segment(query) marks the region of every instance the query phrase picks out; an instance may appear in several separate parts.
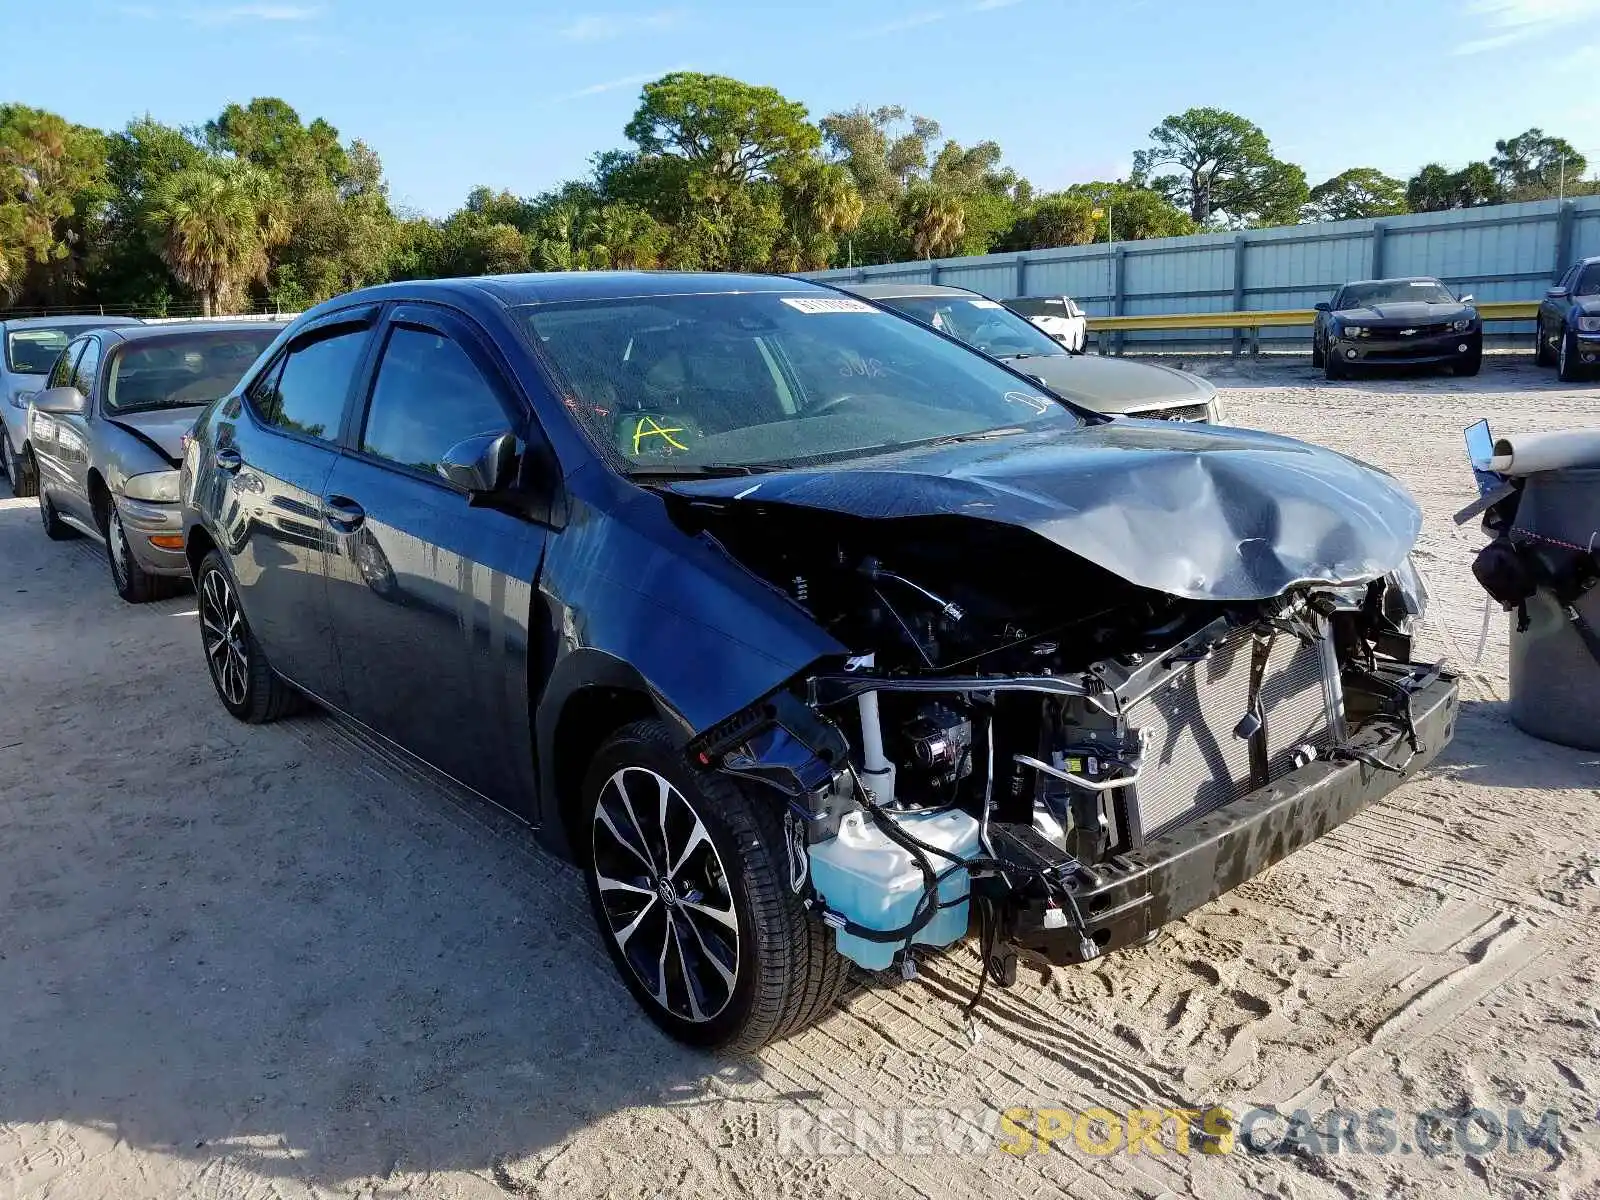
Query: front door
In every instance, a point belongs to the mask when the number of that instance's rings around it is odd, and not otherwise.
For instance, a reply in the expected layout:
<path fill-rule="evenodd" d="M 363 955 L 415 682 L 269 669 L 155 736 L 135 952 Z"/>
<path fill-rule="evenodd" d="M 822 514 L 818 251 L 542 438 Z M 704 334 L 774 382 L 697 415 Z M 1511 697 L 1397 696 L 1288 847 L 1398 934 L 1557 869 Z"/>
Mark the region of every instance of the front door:
<path fill-rule="evenodd" d="M 435 469 L 450 447 L 481 434 L 526 433 L 529 426 L 524 401 L 499 368 L 489 343 L 464 319 L 428 304 L 397 308 L 388 324 L 364 414 L 352 423 L 346 450 L 324 486 L 323 503 L 333 534 L 328 560 L 329 601 L 351 715 L 463 783 L 510 807 L 531 800 L 527 678 L 530 609 L 547 532 L 541 526 L 493 508 L 475 507 Z"/>

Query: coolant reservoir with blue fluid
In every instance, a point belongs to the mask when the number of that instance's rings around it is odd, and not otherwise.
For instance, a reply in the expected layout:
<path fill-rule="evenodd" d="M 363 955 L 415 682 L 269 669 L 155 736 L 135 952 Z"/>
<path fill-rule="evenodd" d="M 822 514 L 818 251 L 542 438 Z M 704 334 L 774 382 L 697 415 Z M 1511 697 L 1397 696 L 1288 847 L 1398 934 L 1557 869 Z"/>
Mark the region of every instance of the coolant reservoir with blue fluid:
<path fill-rule="evenodd" d="M 856 924 L 884 932 L 909 925 L 925 888 L 925 878 L 911 852 L 891 840 L 859 811 L 843 818 L 837 837 L 808 848 L 812 883 L 831 911 L 835 910 Z M 964 812 L 955 810 L 935 813 L 894 813 L 890 817 L 905 834 L 966 859 L 980 852 L 978 821 Z M 967 870 L 956 869 L 940 883 L 939 903 L 960 901 L 940 910 L 912 939 L 916 944 L 942 948 L 966 935 L 969 918 Z M 888 969 L 904 941 L 874 942 L 838 929 L 835 936 L 839 952 L 866 969 Z M 951 861 L 928 853 L 927 858 L 937 876 L 953 866 Z"/>

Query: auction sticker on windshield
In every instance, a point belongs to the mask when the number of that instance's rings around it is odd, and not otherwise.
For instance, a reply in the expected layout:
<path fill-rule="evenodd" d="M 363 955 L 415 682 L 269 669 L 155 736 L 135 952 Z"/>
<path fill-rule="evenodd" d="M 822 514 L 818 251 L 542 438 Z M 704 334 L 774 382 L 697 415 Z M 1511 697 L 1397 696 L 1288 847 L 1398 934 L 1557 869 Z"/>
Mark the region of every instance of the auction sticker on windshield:
<path fill-rule="evenodd" d="M 874 313 L 880 311 L 863 301 L 845 298 L 783 298 L 783 303 L 803 313 L 814 314 L 850 312 L 855 313 Z"/>

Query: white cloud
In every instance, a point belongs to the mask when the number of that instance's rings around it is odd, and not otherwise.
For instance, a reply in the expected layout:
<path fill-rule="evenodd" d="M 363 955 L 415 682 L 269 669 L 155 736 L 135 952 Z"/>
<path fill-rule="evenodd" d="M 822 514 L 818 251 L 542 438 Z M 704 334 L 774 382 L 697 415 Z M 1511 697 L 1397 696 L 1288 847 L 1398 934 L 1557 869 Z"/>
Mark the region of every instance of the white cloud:
<path fill-rule="evenodd" d="M 572 41 L 608 41 L 630 36 L 666 30 L 681 23 L 685 14 L 679 10 L 662 10 L 648 13 L 587 15 L 578 18 L 559 30 L 561 38 Z"/>
<path fill-rule="evenodd" d="M 1452 52 L 1458 55 L 1479 54 L 1539 38 L 1570 25 L 1600 18 L 1600 0 L 1472 0 L 1467 12 L 1479 19 L 1484 35 L 1457 45 Z"/>
<path fill-rule="evenodd" d="M 690 69 L 685 66 L 679 66 L 653 72 L 627 76 L 601 82 L 553 97 L 554 102 L 564 102 L 593 96 L 625 88 L 636 87 L 655 81 L 665 75 Z"/>

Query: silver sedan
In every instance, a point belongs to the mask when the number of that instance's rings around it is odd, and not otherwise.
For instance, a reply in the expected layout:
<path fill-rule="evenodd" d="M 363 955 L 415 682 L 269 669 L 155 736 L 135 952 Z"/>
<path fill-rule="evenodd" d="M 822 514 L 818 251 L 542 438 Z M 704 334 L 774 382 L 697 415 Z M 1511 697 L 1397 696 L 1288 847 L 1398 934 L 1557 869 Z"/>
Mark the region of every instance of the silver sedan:
<path fill-rule="evenodd" d="M 188 575 L 177 490 L 183 440 L 206 405 L 227 393 L 284 326 L 279 322 L 235 322 L 193 322 L 94 330 L 75 339 L 60 353 L 43 389 L 32 397 L 28 412 L 28 442 L 37 476 L 40 513 L 47 536 L 59 540 L 86 535 L 105 543 L 114 586 L 124 601 L 137 603 L 170 595 Z"/>

